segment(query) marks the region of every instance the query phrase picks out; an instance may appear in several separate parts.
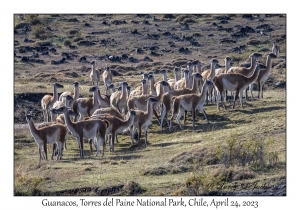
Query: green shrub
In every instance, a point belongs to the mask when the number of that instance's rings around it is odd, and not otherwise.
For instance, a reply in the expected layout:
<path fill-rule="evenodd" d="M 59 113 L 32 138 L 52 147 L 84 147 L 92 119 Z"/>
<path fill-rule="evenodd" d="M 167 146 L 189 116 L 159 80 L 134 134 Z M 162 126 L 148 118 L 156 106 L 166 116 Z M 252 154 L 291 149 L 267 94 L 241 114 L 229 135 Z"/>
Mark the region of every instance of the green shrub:
<path fill-rule="evenodd" d="M 65 40 L 64 42 L 64 46 L 71 46 L 72 42 L 69 40 Z"/>
<path fill-rule="evenodd" d="M 45 33 L 45 29 L 42 25 L 38 24 L 39 25 L 35 25 L 33 31 L 34 34 L 36 38 L 41 38 L 44 33 Z"/>
<path fill-rule="evenodd" d="M 232 135 L 225 140 L 225 144 L 218 146 L 215 153 L 220 162 L 220 163 L 224 164 L 227 168 L 231 166 L 238 165 L 238 166 L 255 165 L 262 166 L 274 164 L 278 162 L 279 160 L 277 152 L 267 152 L 267 148 L 270 144 L 270 141 L 263 139 L 253 137 L 249 140 L 241 141 L 237 135 Z"/>
<path fill-rule="evenodd" d="M 185 189 L 183 194 L 187 195 L 192 196 L 198 195 L 202 193 L 208 193 L 216 190 L 221 187 L 220 186 L 224 185 L 224 179 L 221 175 L 215 176 L 211 173 L 210 174 L 210 170 L 205 167 L 204 166 L 199 168 L 198 165 L 195 169 L 185 181 Z"/>

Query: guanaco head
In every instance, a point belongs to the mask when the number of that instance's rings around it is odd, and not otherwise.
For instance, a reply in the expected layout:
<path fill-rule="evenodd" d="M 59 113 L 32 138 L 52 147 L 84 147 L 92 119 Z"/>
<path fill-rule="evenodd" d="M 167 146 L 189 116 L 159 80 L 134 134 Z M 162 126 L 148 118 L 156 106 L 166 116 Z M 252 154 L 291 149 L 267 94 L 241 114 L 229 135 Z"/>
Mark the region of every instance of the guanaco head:
<path fill-rule="evenodd" d="M 129 117 L 135 117 L 136 115 L 136 111 L 132 109 L 130 109 L 129 113 Z"/>
<path fill-rule="evenodd" d="M 70 116 L 77 116 L 77 115 L 74 111 L 69 108 L 68 111 Z"/>
<path fill-rule="evenodd" d="M 271 52 L 267 54 L 268 58 L 274 59 L 278 57 L 273 53 Z"/>
<path fill-rule="evenodd" d="M 146 79 L 154 81 L 154 76 L 152 74 L 148 74 L 148 78 Z"/>
<path fill-rule="evenodd" d="M 225 63 L 230 62 L 231 62 L 231 58 L 229 57 L 227 57 L 224 59 Z"/>
<path fill-rule="evenodd" d="M 180 72 L 180 68 L 179 67 L 175 67 L 173 70 L 173 71 L 175 74 L 179 72 Z"/>
<path fill-rule="evenodd" d="M 96 86 L 92 86 L 89 90 L 89 92 L 96 92 L 94 91 L 99 90 L 99 86 L 95 85 Z"/>
<path fill-rule="evenodd" d="M 52 112 L 54 114 L 61 114 L 68 111 L 69 110 L 68 107 L 64 106 L 57 108 L 50 108 L 50 112 Z"/>
<path fill-rule="evenodd" d="M 204 84 L 205 85 L 209 86 L 213 86 L 213 82 L 209 81 L 211 80 L 206 80 Z"/>
<path fill-rule="evenodd" d="M 159 101 L 154 97 L 150 97 L 148 98 L 144 101 L 148 101 L 148 103 L 155 103 Z"/>
<path fill-rule="evenodd" d="M 266 69 L 266 65 L 265 65 L 261 63 L 257 62 L 256 64 L 260 69 L 264 69 L 265 70 Z"/>
<path fill-rule="evenodd" d="M 159 81 L 159 85 L 160 84 L 163 86 L 168 86 L 169 85 L 168 82 L 164 81 Z"/>
<path fill-rule="evenodd" d="M 153 71 L 148 71 L 148 76 L 151 75 L 155 74 L 154 73 Z"/>
<path fill-rule="evenodd" d="M 190 69 L 192 67 L 193 63 L 192 61 L 188 61 L 187 64 L 187 68 Z"/>
<path fill-rule="evenodd" d="M 32 117 L 32 111 L 27 111 L 26 116 L 26 121 L 29 122 L 31 121 Z"/>
<path fill-rule="evenodd" d="M 198 65 L 202 63 L 198 60 L 196 60 L 192 61 L 193 66 L 194 65 Z"/>
<path fill-rule="evenodd" d="M 50 112 L 52 112 L 54 114 L 64 114 L 62 113 L 67 112 L 72 116 L 76 116 L 77 114 L 72 110 L 68 107 L 67 106 L 63 106 L 59 108 L 50 108 Z"/>
<path fill-rule="evenodd" d="M 58 83 L 53 83 L 52 85 L 56 88 L 64 88 L 64 86 Z"/>
<path fill-rule="evenodd" d="M 161 74 L 166 74 L 167 72 L 167 70 L 163 69 L 161 70 L 160 71 Z"/>
<path fill-rule="evenodd" d="M 125 81 L 123 81 L 122 83 L 121 81 L 121 86 L 127 87 L 128 85 L 129 84 Z"/>
<path fill-rule="evenodd" d="M 110 71 L 110 68 L 107 63 L 106 66 L 105 71 Z"/>
<path fill-rule="evenodd" d="M 186 68 L 183 72 L 184 77 L 188 77 L 189 75 L 189 70 L 187 69 Z"/>
<path fill-rule="evenodd" d="M 255 58 L 255 59 L 263 57 L 262 56 L 262 54 L 254 52 L 255 53 L 253 53 L 248 57 L 251 58 Z"/>
<path fill-rule="evenodd" d="M 61 97 L 65 98 L 65 101 L 66 99 L 69 103 L 70 102 L 74 100 L 72 96 L 68 95 L 65 96 L 65 95 Z"/>
<path fill-rule="evenodd" d="M 143 73 L 143 79 L 148 79 L 148 73 Z"/>
<path fill-rule="evenodd" d="M 141 81 L 142 85 L 144 85 L 148 82 L 147 81 L 146 79 L 142 79 Z"/>
<path fill-rule="evenodd" d="M 130 93 L 131 87 L 129 86 L 127 86 L 126 89 L 128 93 Z"/>
<path fill-rule="evenodd" d="M 192 75 L 195 79 L 200 80 L 202 80 L 202 75 L 201 74 L 197 72 L 198 73 L 193 73 Z"/>
<path fill-rule="evenodd" d="M 114 84 L 110 84 L 108 87 L 108 89 L 111 89 L 114 93 L 115 89 L 115 85 Z"/>
<path fill-rule="evenodd" d="M 210 60 L 211 65 L 214 66 L 217 64 L 218 64 L 218 60 L 217 59 L 214 59 Z"/>

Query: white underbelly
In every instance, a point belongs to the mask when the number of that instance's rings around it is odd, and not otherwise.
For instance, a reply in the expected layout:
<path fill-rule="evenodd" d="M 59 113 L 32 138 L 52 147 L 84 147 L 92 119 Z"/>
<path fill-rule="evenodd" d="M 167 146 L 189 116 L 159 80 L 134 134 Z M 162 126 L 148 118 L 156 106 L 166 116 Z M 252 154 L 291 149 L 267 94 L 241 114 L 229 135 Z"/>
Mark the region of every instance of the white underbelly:
<path fill-rule="evenodd" d="M 91 128 L 93 129 L 88 130 L 84 128 L 83 129 L 83 138 L 94 138 L 96 135 L 98 129 L 98 125 L 96 124 Z"/>
<path fill-rule="evenodd" d="M 238 85 L 238 83 L 237 82 L 233 83 L 228 82 L 227 80 L 223 80 L 223 85 L 225 89 L 231 91 L 235 91 Z"/>
<path fill-rule="evenodd" d="M 47 136 L 47 144 L 52 144 L 56 142 L 58 140 L 60 132 L 59 134 L 59 130 L 57 130 L 51 135 L 52 134 L 48 135 Z"/>
<path fill-rule="evenodd" d="M 181 101 L 181 105 L 184 109 L 188 111 L 192 111 L 192 104 L 189 104 L 184 101 Z"/>

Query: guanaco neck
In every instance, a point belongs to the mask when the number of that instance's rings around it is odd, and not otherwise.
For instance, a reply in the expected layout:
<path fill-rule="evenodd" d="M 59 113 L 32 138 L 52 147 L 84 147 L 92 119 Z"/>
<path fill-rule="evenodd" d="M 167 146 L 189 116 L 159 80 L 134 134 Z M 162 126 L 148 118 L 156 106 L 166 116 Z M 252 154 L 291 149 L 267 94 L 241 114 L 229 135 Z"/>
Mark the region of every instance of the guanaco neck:
<path fill-rule="evenodd" d="M 95 65 L 95 63 L 92 64 L 92 69 L 91 70 L 92 74 L 95 74 L 96 70 Z"/>
<path fill-rule="evenodd" d="M 123 101 L 126 100 L 127 96 L 127 91 L 125 86 L 123 84 L 122 87 L 120 99 L 121 100 Z"/>
<path fill-rule="evenodd" d="M 152 105 L 154 104 L 152 103 L 151 103 L 149 100 L 147 104 L 147 108 L 146 112 L 149 118 L 150 116 L 152 119 L 153 110 Z"/>
<path fill-rule="evenodd" d="M 187 75 L 188 74 L 184 74 L 185 84 L 185 88 L 188 88 L 189 86 L 190 79 L 189 78 L 189 74 Z"/>
<path fill-rule="evenodd" d="M 70 100 L 65 99 L 64 103 L 65 101 L 65 106 L 68 107 L 70 107 Z"/>
<path fill-rule="evenodd" d="M 251 74 L 255 71 L 256 67 L 255 69 L 256 65 L 256 58 L 253 56 L 251 56 L 250 59 L 251 59 L 251 63 L 249 69 L 251 72 Z"/>
<path fill-rule="evenodd" d="M 128 127 L 132 125 L 134 120 L 134 116 L 131 115 L 128 119 L 127 121 L 124 121 L 124 125 L 122 126 Z"/>
<path fill-rule="evenodd" d="M 215 70 L 216 64 L 214 63 L 211 64 L 211 69 L 210 74 L 208 78 L 208 79 L 212 80 L 215 75 Z"/>
<path fill-rule="evenodd" d="M 74 123 L 71 121 L 68 109 L 67 111 L 65 111 L 63 112 L 65 121 L 65 124 L 70 132 L 73 134 L 75 133 L 73 132 L 77 133 L 75 132 Z"/>
<path fill-rule="evenodd" d="M 178 71 L 174 71 L 175 84 L 180 78 L 179 77 L 179 72 Z"/>
<path fill-rule="evenodd" d="M 189 64 L 188 63 L 187 68 L 189 71 L 189 76 L 191 76 L 193 72 L 192 66 L 193 65 Z"/>
<path fill-rule="evenodd" d="M 194 72 L 197 72 L 201 74 L 201 63 L 199 62 L 196 66 L 195 64 L 196 71 Z"/>
<path fill-rule="evenodd" d="M 160 89 L 159 93 L 156 98 L 159 102 L 160 101 L 162 97 L 163 94 L 169 90 L 165 91 L 163 90 L 166 88 L 170 88 L 167 86 L 160 85 Z"/>
<path fill-rule="evenodd" d="M 246 83 L 248 84 L 246 85 L 249 85 L 257 80 L 257 79 L 259 75 L 260 69 L 259 65 L 256 65 L 255 72 L 251 75 L 253 76 L 248 77 L 248 79 Z"/>
<path fill-rule="evenodd" d="M 58 99 L 58 91 L 56 86 L 54 86 L 53 93 L 53 102 L 57 101 Z"/>
<path fill-rule="evenodd" d="M 229 62 L 226 58 L 225 63 L 225 73 L 227 73 L 230 68 L 230 60 Z"/>
<path fill-rule="evenodd" d="M 108 104 L 107 103 L 105 96 L 103 97 L 101 94 L 100 88 L 98 91 L 98 96 L 100 103 L 104 104 Z"/>
<path fill-rule="evenodd" d="M 78 99 L 79 97 L 79 86 L 74 86 L 74 101 Z"/>
<path fill-rule="evenodd" d="M 193 82 L 191 91 L 194 93 L 197 93 L 198 89 L 198 82 L 196 82 L 197 78 L 196 80 L 195 76 L 191 77 L 193 78 Z"/>
<path fill-rule="evenodd" d="M 272 60 L 270 56 L 267 57 L 266 66 L 266 70 L 265 72 L 264 70 L 265 74 L 269 74 L 272 66 Z"/>
<path fill-rule="evenodd" d="M 142 83 L 142 95 L 146 95 L 148 92 L 148 88 L 147 81 L 146 83 Z"/>
<path fill-rule="evenodd" d="M 99 107 L 98 99 L 99 101 L 99 92 L 97 91 L 98 92 L 97 94 L 94 90 L 93 95 L 93 107 L 97 106 L 98 105 Z"/>
<path fill-rule="evenodd" d="M 154 79 L 155 78 L 153 78 L 149 80 L 150 84 L 150 88 L 151 92 L 152 95 L 156 95 L 156 90 L 154 86 L 154 82 L 155 84 Z"/>
<path fill-rule="evenodd" d="M 35 138 L 39 136 L 39 133 L 34 124 L 32 119 L 30 119 L 28 123 L 29 127 L 31 133 L 34 137 Z"/>
<path fill-rule="evenodd" d="M 163 78 L 163 80 L 167 82 L 167 72 L 163 73 L 162 72 Z"/>

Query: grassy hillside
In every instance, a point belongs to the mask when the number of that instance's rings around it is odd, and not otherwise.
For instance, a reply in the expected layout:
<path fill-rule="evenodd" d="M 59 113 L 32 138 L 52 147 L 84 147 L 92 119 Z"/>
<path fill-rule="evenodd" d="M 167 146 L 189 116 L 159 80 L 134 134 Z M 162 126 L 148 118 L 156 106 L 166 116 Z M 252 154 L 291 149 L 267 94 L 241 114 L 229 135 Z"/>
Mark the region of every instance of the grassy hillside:
<path fill-rule="evenodd" d="M 286 163 L 286 15 L 250 14 L 173 14 L 65 15 L 15 15 L 14 28 L 14 123 L 25 123 L 25 112 L 32 109 L 35 123 L 43 122 L 40 101 L 43 95 L 52 92 L 51 84 L 56 81 L 64 85 L 64 89 L 59 91 L 72 90 L 74 81 L 80 81 L 80 96 L 89 96 L 88 89 L 91 85 L 88 75 L 91 68 L 91 61 L 96 59 L 96 67 L 103 70 L 108 63 L 115 74 L 114 82 L 127 81 L 132 88 L 140 84 L 142 71 L 166 69 L 169 77 L 173 77 L 173 68 L 186 65 L 188 61 L 197 59 L 203 63 L 203 69 L 209 68 L 209 61 L 215 57 L 219 62 L 219 66 L 224 66 L 224 58 L 228 56 L 232 59 L 231 66 L 249 65 L 249 55 L 255 51 L 264 55 L 259 62 L 266 63 L 266 53 L 271 52 L 272 42 L 276 41 L 281 50 L 280 57 L 273 60 L 271 74 L 265 86 L 265 93 L 262 99 L 252 98 L 244 104 L 243 110 L 237 102 L 235 110 L 217 110 L 215 102 L 204 106 L 211 124 L 207 124 L 202 113 L 197 113 L 196 129 L 193 129 L 190 115 L 182 131 L 174 120 L 172 131 L 162 130 L 154 118 L 148 134 L 149 144 L 145 148 L 143 135 L 141 142 L 131 145 L 129 135 L 119 135 L 119 143 L 115 145 L 115 151 L 110 153 L 107 147 L 103 158 L 90 156 L 87 143 L 84 145 L 85 159 L 79 159 L 78 145 L 73 136 L 68 136 L 68 149 L 64 152 L 63 161 L 50 160 L 42 161 L 41 168 L 36 168 L 39 156 L 37 146 L 27 127 L 15 125 L 14 140 L 14 177 L 15 195 L 204 195 L 285 195 Z M 155 74 L 158 80 L 162 76 Z M 249 186 L 243 190 L 245 183 Z M 103 81 L 100 86 L 103 91 Z M 256 89 L 253 94 L 257 96 Z"/>

